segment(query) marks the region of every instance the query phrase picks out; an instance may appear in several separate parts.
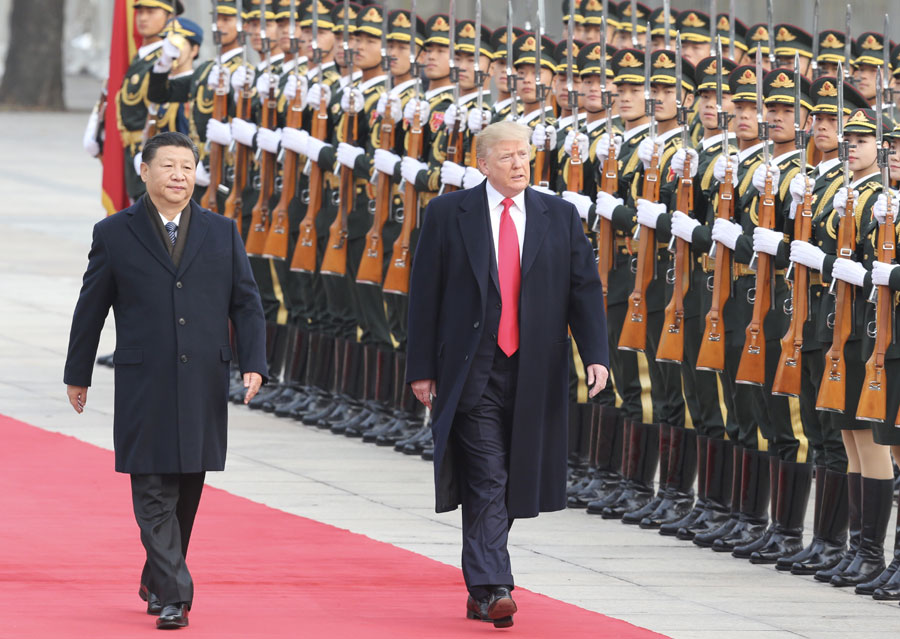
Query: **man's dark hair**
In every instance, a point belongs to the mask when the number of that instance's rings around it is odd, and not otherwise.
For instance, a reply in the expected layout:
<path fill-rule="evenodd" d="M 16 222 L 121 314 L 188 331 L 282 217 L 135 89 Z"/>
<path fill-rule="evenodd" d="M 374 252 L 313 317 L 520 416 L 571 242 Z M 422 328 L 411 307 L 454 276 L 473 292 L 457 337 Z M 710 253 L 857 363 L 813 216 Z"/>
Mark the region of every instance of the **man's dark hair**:
<path fill-rule="evenodd" d="M 179 132 L 164 132 L 156 135 L 147 141 L 142 150 L 142 161 L 148 164 L 153 160 L 159 148 L 169 146 L 173 146 L 187 148 L 191 150 L 194 156 L 195 164 L 199 162 L 199 152 L 196 146 L 188 136 Z"/>

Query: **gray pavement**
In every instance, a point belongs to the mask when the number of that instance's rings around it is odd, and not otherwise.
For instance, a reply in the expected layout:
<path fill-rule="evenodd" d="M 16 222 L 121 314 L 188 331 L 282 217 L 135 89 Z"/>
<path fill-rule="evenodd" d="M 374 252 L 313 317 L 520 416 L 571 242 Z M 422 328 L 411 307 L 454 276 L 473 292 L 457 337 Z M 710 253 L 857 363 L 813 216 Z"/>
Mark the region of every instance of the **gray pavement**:
<path fill-rule="evenodd" d="M 883 637 L 900 629 L 900 607 L 893 603 L 881 603 L 804 578 L 787 575 L 698 548 L 692 545 L 573 510 L 517 522 L 511 533 L 513 568 L 520 586 L 680 639 L 809 637 L 819 639 Z M 112 371 L 97 368 L 84 415 L 76 415 L 66 401 L 61 378 L 70 321 L 87 258 L 92 224 L 104 214 L 99 199 L 100 163 L 86 156 L 79 146 L 85 114 L 0 113 L 0 378 L 0 413 L 111 449 Z M 239 407 L 231 407 L 229 460 L 226 472 L 210 475 L 210 484 L 255 501 L 385 541 L 451 565 L 459 566 L 459 513 L 436 515 L 433 511 L 431 466 L 427 462 Z M 111 316 L 101 340 L 101 354 L 115 348 Z"/>

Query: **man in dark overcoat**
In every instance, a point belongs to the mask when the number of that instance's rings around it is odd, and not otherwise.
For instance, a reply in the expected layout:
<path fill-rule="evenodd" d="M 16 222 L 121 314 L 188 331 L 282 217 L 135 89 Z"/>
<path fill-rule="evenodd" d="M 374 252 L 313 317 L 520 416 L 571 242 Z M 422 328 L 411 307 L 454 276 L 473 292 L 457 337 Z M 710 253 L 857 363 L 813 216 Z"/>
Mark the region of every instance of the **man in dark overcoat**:
<path fill-rule="evenodd" d="M 466 616 L 508 627 L 517 608 L 511 596 L 513 581 L 507 547 L 508 531 L 513 520 L 566 507 L 566 484 L 569 329 L 585 365 L 592 396 L 605 387 L 608 377 L 607 335 L 601 285 L 594 256 L 575 207 L 555 196 L 529 188 L 530 129 L 514 122 L 499 122 L 488 127 L 477 136 L 478 166 L 487 178 L 480 186 L 435 198 L 427 207 L 413 266 L 410 289 L 407 379 L 419 400 L 432 409 L 437 512 L 451 511 L 461 504 L 463 533 L 462 567 L 469 594 Z"/>
<path fill-rule="evenodd" d="M 148 191 L 134 205 L 96 224 L 87 268 L 73 318 L 64 377 L 70 402 L 79 414 L 83 411 L 102 327 L 111 306 L 116 319 L 114 442 L 116 471 L 130 474 L 134 511 L 147 557 L 141 579 L 140 597 L 148 601 L 148 613 L 159 614 L 158 628 L 186 627 L 193 594 L 193 583 L 184 559 L 206 472 L 223 470 L 226 456 L 228 386 L 232 353 L 229 319 L 233 328 L 248 402 L 266 379 L 265 324 L 258 291 L 235 222 L 200 207 L 191 201 L 198 151 L 189 138 L 181 133 L 164 133 L 151 138 L 144 147 L 141 175 Z"/>

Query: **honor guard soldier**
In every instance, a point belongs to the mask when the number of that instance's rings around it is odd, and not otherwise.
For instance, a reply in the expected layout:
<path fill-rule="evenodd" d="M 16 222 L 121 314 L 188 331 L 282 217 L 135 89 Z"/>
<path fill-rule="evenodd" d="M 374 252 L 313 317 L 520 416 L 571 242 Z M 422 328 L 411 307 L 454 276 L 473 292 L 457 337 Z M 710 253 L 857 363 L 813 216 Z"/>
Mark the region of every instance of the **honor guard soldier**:
<path fill-rule="evenodd" d="M 762 59 L 761 59 L 763 71 L 767 72 L 771 70 L 770 62 L 769 31 L 769 26 L 765 23 L 760 23 L 751 26 L 748 30 L 747 41 L 748 50 L 746 56 L 748 63 L 752 65 L 756 57 L 757 50 L 761 52 Z"/>
<path fill-rule="evenodd" d="M 618 49 L 631 47 L 636 48 L 647 46 L 647 23 L 651 13 L 651 9 L 646 4 L 632 0 L 624 0 L 618 4 L 616 9 L 617 17 L 613 22 L 616 28 L 611 44 Z M 602 15 L 602 4 L 598 1 L 593 5 L 595 12 L 598 4 Z M 633 14 L 633 6 L 636 10 Z M 611 13 L 614 8 L 610 7 Z"/>
<path fill-rule="evenodd" d="M 506 26 L 493 31 L 490 42 L 494 52 L 490 69 L 491 77 L 497 88 L 497 99 L 492 106 L 493 116 L 492 123 L 509 118 L 514 102 L 508 81 L 507 68 L 507 36 L 508 30 Z M 512 30 L 515 39 L 525 33 L 523 29 L 514 26 Z M 521 112 L 521 105 L 516 99 L 515 104 L 517 117 Z"/>
<path fill-rule="evenodd" d="M 821 31 L 818 35 L 818 49 L 817 64 L 820 75 L 836 78 L 838 65 L 846 65 L 847 61 L 845 53 L 846 49 L 845 45 L 847 36 L 843 31 L 832 29 Z M 854 49 L 856 45 L 854 41 L 853 45 Z"/>
<path fill-rule="evenodd" d="M 777 64 L 780 68 L 793 69 L 795 54 L 799 55 L 800 71 L 811 82 L 811 65 L 813 42 L 812 35 L 800 28 L 789 24 L 777 24 L 775 28 L 775 53 Z"/>
<path fill-rule="evenodd" d="M 652 51 L 661 50 L 666 48 L 666 32 L 668 31 L 669 42 L 674 42 L 678 32 L 675 23 L 678 14 L 678 10 L 670 9 L 670 13 L 668 25 L 666 24 L 664 7 L 658 7 L 651 12 L 650 16 Z"/>
<path fill-rule="evenodd" d="M 574 35 L 575 39 L 580 40 L 586 43 L 600 42 L 603 23 L 603 2 L 599 0 L 582 0 L 576 14 L 576 31 Z M 606 21 L 607 27 L 606 43 L 612 44 L 615 32 L 618 27 L 618 22 L 615 17 L 617 13 L 617 7 L 615 2 L 609 2 L 609 14 Z M 583 33 L 578 32 L 579 16 L 583 25 Z"/>
<path fill-rule="evenodd" d="M 731 33 L 731 16 L 726 13 L 719 13 L 717 17 L 716 33 L 721 41 L 724 57 L 729 59 L 737 65 L 745 64 L 748 47 L 746 42 L 748 29 L 746 24 L 739 19 L 734 18 L 734 42 L 732 48 Z"/>
<path fill-rule="evenodd" d="M 181 43 L 180 50 L 180 56 L 172 62 L 168 77 L 174 80 L 192 78 L 195 72 L 193 64 L 198 56 L 203 39 L 203 30 L 196 22 L 183 18 L 177 18 L 170 21 L 164 31 L 167 38 L 170 33 Z M 190 101 L 172 101 L 168 99 L 158 105 L 155 120 L 155 132 L 162 132 L 176 131 L 191 136 L 193 131 L 191 117 Z M 154 71 L 151 75 L 151 88 L 147 91 L 152 103 L 154 100 L 152 84 L 156 75 Z"/>
<path fill-rule="evenodd" d="M 884 63 L 885 35 L 874 32 L 866 32 L 857 37 L 856 44 L 855 57 L 852 61 L 853 73 L 853 83 L 859 91 L 869 102 L 869 106 L 874 106 L 876 98 L 876 77 Z"/>

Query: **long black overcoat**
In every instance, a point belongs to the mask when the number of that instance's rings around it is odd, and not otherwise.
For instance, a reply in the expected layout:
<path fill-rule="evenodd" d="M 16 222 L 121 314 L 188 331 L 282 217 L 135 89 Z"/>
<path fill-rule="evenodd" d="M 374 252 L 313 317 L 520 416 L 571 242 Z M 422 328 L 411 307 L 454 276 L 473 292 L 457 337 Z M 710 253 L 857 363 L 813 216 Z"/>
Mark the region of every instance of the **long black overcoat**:
<path fill-rule="evenodd" d="M 127 473 L 187 473 L 224 469 L 227 437 L 227 398 L 232 351 L 229 338 L 229 318 L 235 327 L 241 372 L 258 372 L 266 377 L 265 326 L 259 295 L 235 222 L 191 203 L 191 214 L 183 256 L 176 268 L 141 200 L 136 204 L 95 224 L 88 264 L 72 324 L 64 381 L 69 385 L 90 386 L 94 361 L 102 328 L 110 307 L 114 310 L 116 324 L 114 430 L 115 470 Z"/>
<path fill-rule="evenodd" d="M 575 339 L 584 364 L 608 364 L 606 325 L 601 286 L 594 256 L 575 208 L 564 200 L 527 188 L 525 193 L 526 225 L 521 268 L 519 372 L 509 457 L 508 512 L 514 519 L 565 508 L 567 440 L 568 327 Z M 489 280 L 496 277 L 485 184 L 435 198 L 426 209 L 412 270 L 409 304 L 407 382 L 435 378 L 438 392 L 433 405 L 434 465 L 437 512 L 452 510 L 460 503 L 457 471 L 448 440 L 459 399 L 485 326 L 487 287 L 497 285 Z"/>

